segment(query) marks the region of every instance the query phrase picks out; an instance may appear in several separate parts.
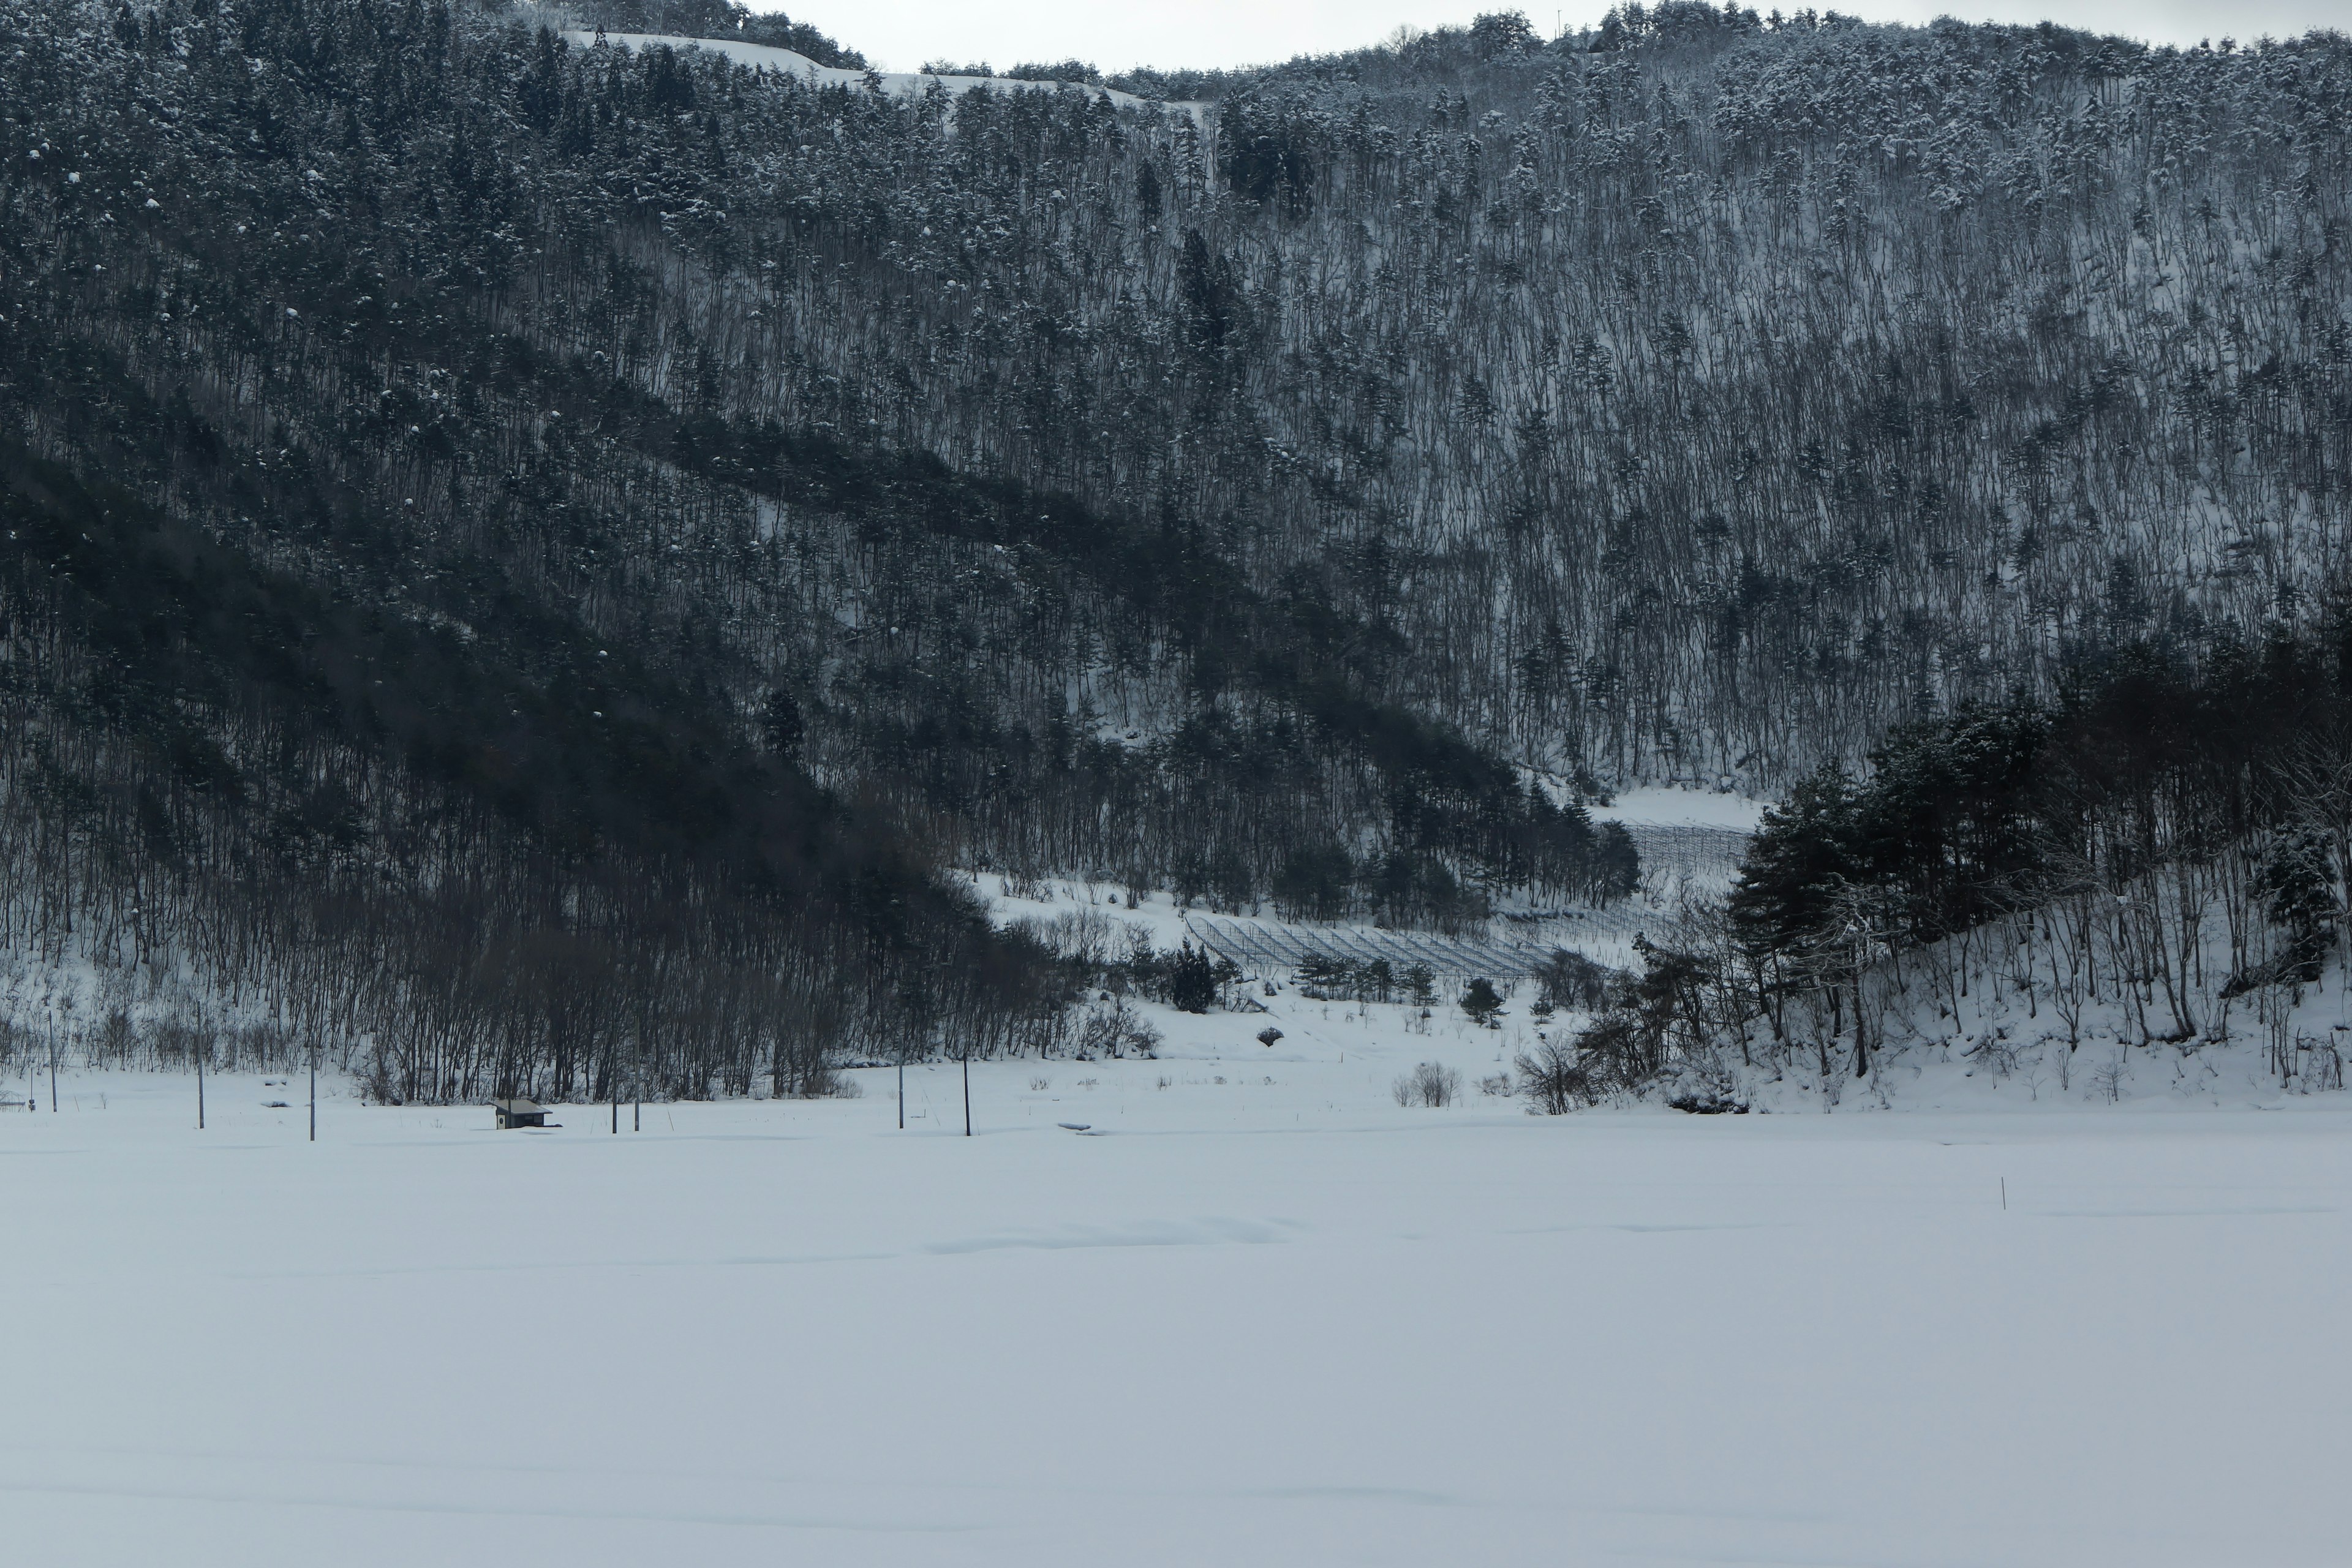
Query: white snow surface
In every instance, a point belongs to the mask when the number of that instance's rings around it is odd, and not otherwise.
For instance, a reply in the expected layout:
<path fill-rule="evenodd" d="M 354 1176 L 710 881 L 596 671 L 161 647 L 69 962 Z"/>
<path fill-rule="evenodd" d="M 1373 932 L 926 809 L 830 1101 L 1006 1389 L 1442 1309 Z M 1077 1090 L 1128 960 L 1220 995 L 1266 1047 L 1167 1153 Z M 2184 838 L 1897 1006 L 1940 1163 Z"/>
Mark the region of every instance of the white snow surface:
<path fill-rule="evenodd" d="M 1750 835 L 1758 828 L 1769 803 L 1731 793 L 1660 786 L 1645 786 L 1614 795 L 1610 805 L 1588 807 L 1592 819 L 1650 826 L 1720 828 Z"/>
<path fill-rule="evenodd" d="M 2320 1564 L 2344 1561 L 2338 1482 L 2351 1454 L 2352 1366 L 2332 1342 L 2352 1278 L 2352 1116 L 2343 1097 L 2147 1092 L 2114 1106 L 1950 1074 L 1972 1110 L 1685 1117 L 1654 1110 L 1536 1119 L 1475 1089 L 1444 1110 L 1397 1108 L 1389 1082 L 1420 1058 L 1491 1073 L 1513 1036 L 1284 994 L 1266 1003 L 1285 1038 L 1258 1047 L 1265 1015 L 1151 1013 L 1169 1037 L 1158 1060 L 974 1063 L 969 1140 L 953 1063 L 908 1073 L 909 1128 L 898 1131 L 888 1069 L 861 1070 L 862 1100 L 646 1106 L 641 1133 L 601 1106 L 556 1108 L 559 1131 L 496 1133 L 488 1110 L 362 1107 L 332 1084 L 315 1145 L 304 1141 L 303 1082 L 213 1076 L 201 1133 L 188 1078 L 68 1071 L 58 1110 L 0 1111 L 9 1205 L 0 1310 L 12 1353 L 0 1393 L 6 1559 L 38 1564 L 1177 1564 L 1432 1563 Z"/>
<path fill-rule="evenodd" d="M 636 49 L 659 46 L 712 51 L 741 65 L 782 72 L 819 86 L 867 87 L 869 72 L 824 66 L 795 51 L 745 41 L 608 31 L 605 36 L 611 46 Z M 1149 101 L 1130 93 L 1089 84 L 924 72 L 877 72 L 881 90 L 898 96 L 914 96 L 936 82 L 955 96 L 981 88 L 992 90 L 1055 90 L 1066 87 L 1105 98 L 1119 107 L 1149 108 Z M 567 29 L 562 36 L 575 46 L 592 47 L 595 37 L 594 30 Z M 1197 111 L 1198 105 L 1177 102 L 1164 107 Z"/>

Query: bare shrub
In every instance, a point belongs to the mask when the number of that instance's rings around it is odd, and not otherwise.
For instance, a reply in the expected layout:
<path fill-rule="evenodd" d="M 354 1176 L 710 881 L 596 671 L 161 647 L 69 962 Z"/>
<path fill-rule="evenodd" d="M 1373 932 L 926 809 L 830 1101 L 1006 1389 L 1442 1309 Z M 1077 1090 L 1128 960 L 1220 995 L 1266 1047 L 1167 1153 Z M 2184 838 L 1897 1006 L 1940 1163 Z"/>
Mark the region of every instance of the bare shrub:
<path fill-rule="evenodd" d="M 863 1088 L 859 1082 L 829 1066 L 820 1065 L 810 1070 L 803 1078 L 797 1091 L 796 1098 L 808 1099 L 827 1098 L 847 1100 L 863 1098 Z"/>
<path fill-rule="evenodd" d="M 1436 1062 L 1423 1062 L 1394 1081 L 1392 1092 L 1399 1106 L 1442 1108 L 1451 1105 L 1460 1092 L 1461 1079 L 1459 1072 Z"/>
<path fill-rule="evenodd" d="M 1107 1056 L 1114 1058 L 1130 1055 L 1147 1058 L 1153 1057 L 1163 1037 L 1124 996 L 1108 995 L 1090 1007 L 1078 1025 L 1078 1050 L 1083 1060 Z"/>
<path fill-rule="evenodd" d="M 1053 893 L 1050 886 L 1043 878 L 1017 873 L 1009 873 L 1000 878 L 1000 892 L 1004 898 L 1043 902 L 1052 902 Z"/>
<path fill-rule="evenodd" d="M 389 1055 L 380 1044 L 368 1057 L 359 1076 L 362 1103 L 380 1105 L 397 1105 L 403 1103 L 397 1086 L 393 1061 Z"/>
<path fill-rule="evenodd" d="M 1551 1009 L 1567 1008 L 1598 1013 L 1607 1005 L 1612 972 L 1579 952 L 1557 948 L 1532 972 L 1538 986 L 1539 1005 Z"/>
<path fill-rule="evenodd" d="M 138 1033 L 126 1011 L 119 1007 L 108 1011 L 93 1038 L 86 1042 L 86 1049 L 92 1060 L 119 1068 L 129 1065 L 139 1047 Z"/>
<path fill-rule="evenodd" d="M 1097 969 L 1110 959 L 1113 935 L 1110 919 L 1095 908 L 1057 913 L 1042 934 L 1046 946 L 1058 956 L 1087 971 Z"/>
<path fill-rule="evenodd" d="M 1516 1064 L 1521 1094 L 1529 1101 L 1531 1109 L 1548 1115 L 1562 1115 L 1597 1100 L 1597 1089 L 1574 1047 L 1562 1043 L 1545 1041 L 1517 1058 Z"/>
<path fill-rule="evenodd" d="M 1508 1097 L 1514 1093 L 1515 1088 L 1514 1081 L 1509 1072 L 1506 1071 L 1483 1077 L 1477 1081 L 1481 1094 L 1491 1097 Z"/>
<path fill-rule="evenodd" d="M 1029 1087 L 1033 1091 L 1041 1092 L 1046 1091 L 1050 1087 L 1050 1079 L 1043 1075 L 1033 1075 L 1029 1080 Z"/>
<path fill-rule="evenodd" d="M 1639 1093 L 1651 1085 L 1666 1066 L 1663 1030 L 1652 1020 L 1632 1010 L 1605 1013 L 1575 1036 L 1567 1051 L 1590 1085 L 1589 1100 L 1612 1091 Z"/>
<path fill-rule="evenodd" d="M 2089 1078 L 2092 1093 L 2112 1104 L 2119 1102 L 2130 1075 L 2126 1048 L 2119 1045 L 2112 1059 L 2094 1069 Z"/>
<path fill-rule="evenodd" d="M 1996 1035 L 1983 1039 L 1962 1053 L 1963 1057 L 1986 1068 L 1995 1078 L 2007 1079 L 2018 1070 L 2020 1060 L 2018 1047 L 2004 1036 Z"/>
<path fill-rule="evenodd" d="M 218 1029 L 200 1016 L 176 1016 L 159 1021 L 152 1031 L 152 1049 L 159 1064 L 185 1069 L 194 1067 L 200 1057 L 207 1065 L 216 1067 L 219 1061 Z"/>

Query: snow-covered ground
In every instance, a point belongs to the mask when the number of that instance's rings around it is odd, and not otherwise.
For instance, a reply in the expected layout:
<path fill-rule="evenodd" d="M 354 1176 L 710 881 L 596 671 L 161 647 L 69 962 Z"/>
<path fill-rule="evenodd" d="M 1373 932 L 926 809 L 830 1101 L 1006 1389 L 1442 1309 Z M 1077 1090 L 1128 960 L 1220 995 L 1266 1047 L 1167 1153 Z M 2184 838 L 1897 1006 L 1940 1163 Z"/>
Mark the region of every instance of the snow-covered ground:
<path fill-rule="evenodd" d="M 818 86 L 875 87 L 896 96 L 916 96 L 935 83 L 955 96 L 979 88 L 998 91 L 1056 90 L 1067 85 L 1107 99 L 1121 107 L 1145 107 L 1146 100 L 1127 92 L 1089 84 L 927 72 L 870 72 L 824 66 L 795 51 L 740 40 L 607 31 L 605 37 L 611 47 L 638 49 L 657 46 L 710 51 L 744 66 L 783 72 Z M 577 47 L 593 46 L 594 30 L 568 29 L 563 37 Z M 1198 114 L 1202 106 L 1188 102 L 1167 105 Z"/>
<path fill-rule="evenodd" d="M 1633 826 L 1713 828 L 1751 835 L 1759 825 L 1768 803 L 1736 794 L 1663 786 L 1645 786 L 1615 795 L 1609 805 L 1588 807 L 1589 815 L 1597 821 L 1618 821 Z"/>
<path fill-rule="evenodd" d="M 362 1108 L 337 1087 L 307 1143 L 301 1084 L 214 1077 L 201 1133 L 188 1079 L 68 1072 L 58 1110 L 0 1112 L 8 1215 L 0 1289 L 0 1533 L 8 1561 L 39 1564 L 1468 1563 L 2301 1564 L 2344 1562 L 2340 1503 L 2352 1372 L 2333 1341 L 2352 1277 L 2352 1119 L 2341 1096 L 2240 1095 L 2176 1116 L 1987 1087 L 1967 1112 L 1530 1117 L 1473 1087 L 1511 1043 L 1505 1034 L 1283 995 L 1275 1049 L 1252 1040 L 1263 1015 L 1169 1015 L 1160 1060 L 976 1063 L 969 1141 L 953 1064 L 910 1072 L 908 1130 L 897 1130 L 889 1071 L 861 1071 L 862 1100 L 647 1106 L 641 1133 L 601 1106 L 560 1108 L 560 1131 L 494 1133 L 486 1110 Z M 1388 1085 L 1420 1058 L 1460 1069 L 1466 1097 L 1446 1110 L 1400 1109 Z"/>

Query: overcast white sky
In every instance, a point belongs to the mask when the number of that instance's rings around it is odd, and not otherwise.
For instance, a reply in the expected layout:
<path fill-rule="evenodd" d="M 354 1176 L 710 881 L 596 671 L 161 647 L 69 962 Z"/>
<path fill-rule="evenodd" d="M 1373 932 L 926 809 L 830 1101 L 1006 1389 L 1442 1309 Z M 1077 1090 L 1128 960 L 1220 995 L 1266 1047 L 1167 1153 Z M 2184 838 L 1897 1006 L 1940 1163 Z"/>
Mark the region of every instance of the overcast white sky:
<path fill-rule="evenodd" d="M 1009 4 L 974 4 L 962 0 L 747 0 L 756 11 L 781 9 L 814 25 L 886 68 L 911 69 L 934 58 L 987 61 L 1002 70 L 1021 60 L 1088 59 L 1108 71 L 1134 66 L 1212 67 L 1260 63 L 1373 44 L 1406 24 L 1423 27 L 1465 22 L 1481 11 L 1507 8 L 1508 0 L 1166 0 L 1146 5 L 1086 0 L 1021 0 Z M 2026 22 L 2045 19 L 2161 42 L 2192 45 L 2201 38 L 2283 37 L 2320 26 L 2352 27 L 2352 0 L 1812 0 L 1816 6 L 1881 20 L 1925 22 L 1946 13 L 1969 19 Z M 1524 4 L 1520 6 L 1540 30 L 1592 24 L 1609 8 L 1599 0 L 1575 5 Z"/>

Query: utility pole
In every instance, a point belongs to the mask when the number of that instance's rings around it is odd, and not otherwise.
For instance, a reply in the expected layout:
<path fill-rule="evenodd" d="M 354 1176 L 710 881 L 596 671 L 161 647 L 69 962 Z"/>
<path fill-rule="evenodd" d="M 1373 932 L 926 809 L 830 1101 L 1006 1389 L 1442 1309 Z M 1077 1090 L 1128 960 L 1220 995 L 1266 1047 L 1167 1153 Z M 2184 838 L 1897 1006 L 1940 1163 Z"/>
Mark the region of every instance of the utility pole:
<path fill-rule="evenodd" d="M 1854 1077 L 1859 1079 L 1866 1075 L 1868 1059 L 1864 1029 L 1863 966 L 1864 952 L 1864 934 L 1859 923 L 1849 921 L 1846 928 L 1847 934 L 1853 939 L 1853 1004 L 1855 1009 L 1854 1030 Z"/>
<path fill-rule="evenodd" d="M 970 1039 L 967 1036 L 962 1053 L 962 1073 L 964 1107 L 967 1138 L 972 1135 L 969 1072 Z"/>
<path fill-rule="evenodd" d="M 310 1054 L 310 1114 L 309 1141 L 316 1142 L 317 1109 L 317 1082 L 318 1047 L 315 1040 Z"/>
<path fill-rule="evenodd" d="M 49 1074 L 51 1080 L 53 1114 L 58 1112 L 58 1064 L 54 1014 L 49 1019 Z"/>
<path fill-rule="evenodd" d="M 905 1122 L 904 1077 L 905 1058 L 905 1047 L 902 1041 L 898 1058 L 898 1125 L 899 1130 L 904 1130 Z"/>
<path fill-rule="evenodd" d="M 200 1042 L 196 1048 L 196 1079 L 198 1094 L 199 1130 L 205 1130 L 204 1062 L 205 1049 Z"/>

